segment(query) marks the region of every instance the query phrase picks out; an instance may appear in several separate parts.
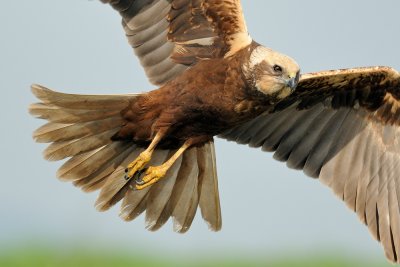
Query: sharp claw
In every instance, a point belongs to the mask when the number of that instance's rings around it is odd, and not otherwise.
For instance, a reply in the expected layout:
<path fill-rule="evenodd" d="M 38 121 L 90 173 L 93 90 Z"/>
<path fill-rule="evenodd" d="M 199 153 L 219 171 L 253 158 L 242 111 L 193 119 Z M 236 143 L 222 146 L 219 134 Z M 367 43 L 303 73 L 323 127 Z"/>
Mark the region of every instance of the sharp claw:
<path fill-rule="evenodd" d="M 141 171 L 140 175 L 140 179 L 138 179 L 139 177 L 135 179 L 136 184 L 136 188 L 137 190 L 141 190 L 150 186 L 154 184 L 164 177 L 166 172 L 162 167 L 158 166 L 159 167 L 150 167 L 145 169 Z M 144 174 L 143 176 L 141 175 Z"/>
<path fill-rule="evenodd" d="M 125 168 L 125 175 L 124 177 L 126 181 L 128 181 L 133 178 L 136 180 L 138 180 L 137 175 L 141 176 L 140 175 L 147 169 L 141 169 L 144 168 L 151 158 L 150 155 L 144 154 L 143 155 L 143 151 L 133 162 L 129 164 L 127 168 Z"/>
<path fill-rule="evenodd" d="M 143 181 L 141 175 L 142 177 L 142 174 L 146 172 L 148 168 L 146 168 L 144 169 L 139 171 L 135 173 L 134 177 L 135 183 L 138 185 L 142 185 L 146 183 Z"/>
<path fill-rule="evenodd" d="M 140 174 L 136 176 L 134 180 L 137 186 L 138 185 L 143 185 L 144 183 L 145 182 L 141 179 L 140 175 L 141 176 Z"/>
<path fill-rule="evenodd" d="M 144 181 L 140 180 L 135 180 L 136 185 L 143 185 L 146 183 Z"/>

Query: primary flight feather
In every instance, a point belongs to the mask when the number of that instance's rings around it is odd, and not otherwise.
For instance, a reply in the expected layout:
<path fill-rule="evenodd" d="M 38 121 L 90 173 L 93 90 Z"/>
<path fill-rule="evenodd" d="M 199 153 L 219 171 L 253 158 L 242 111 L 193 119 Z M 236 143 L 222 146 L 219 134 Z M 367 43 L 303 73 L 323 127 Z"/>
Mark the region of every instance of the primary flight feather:
<path fill-rule="evenodd" d="M 289 167 L 302 170 L 311 177 L 318 178 L 327 185 L 351 208 L 368 227 L 374 237 L 381 242 L 389 260 L 400 263 L 400 179 L 400 131 L 399 126 L 400 104 L 400 74 L 390 67 L 376 67 L 339 70 L 300 75 L 300 68 L 293 59 L 257 43 L 249 36 L 239 0 L 101 0 L 119 12 L 129 43 L 138 57 L 150 81 L 160 88 L 143 94 L 117 95 L 74 95 L 58 93 L 38 85 L 32 85 L 32 91 L 41 102 L 30 106 L 30 113 L 49 122 L 34 132 L 36 142 L 51 143 L 44 153 L 46 160 L 59 160 L 69 158 L 57 172 L 59 179 L 70 181 L 87 192 L 101 190 L 95 207 L 102 212 L 122 200 L 121 217 L 125 220 L 132 220 L 145 211 L 147 229 L 158 230 L 171 216 L 174 221 L 174 231 L 186 232 L 190 227 L 198 207 L 211 230 L 221 230 L 221 218 L 213 138 L 217 136 L 272 152 L 277 160 L 286 161 Z"/>

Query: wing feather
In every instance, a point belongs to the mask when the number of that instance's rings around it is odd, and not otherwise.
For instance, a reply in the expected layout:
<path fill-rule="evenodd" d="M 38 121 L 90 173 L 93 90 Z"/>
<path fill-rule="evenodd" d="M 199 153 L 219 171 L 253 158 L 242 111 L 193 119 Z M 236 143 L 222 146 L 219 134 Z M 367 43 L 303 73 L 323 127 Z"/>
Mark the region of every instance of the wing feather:
<path fill-rule="evenodd" d="M 309 176 L 318 178 L 352 209 L 367 226 L 374 238 L 380 241 L 389 260 L 400 263 L 398 256 L 400 252 L 400 217 L 399 202 L 400 182 L 399 178 L 400 168 L 400 110 L 400 74 L 391 68 L 383 67 L 372 67 L 307 74 L 303 76 L 296 91 L 290 96 L 277 104 L 272 112 L 263 114 L 253 120 L 224 133 L 222 137 L 242 143 L 247 143 L 252 146 L 261 147 L 268 151 L 275 151 L 274 157 L 279 160 L 287 161 L 288 166 L 301 169 Z"/>
<path fill-rule="evenodd" d="M 326 111 L 327 115 L 331 114 L 331 116 L 326 123 L 324 128 L 322 131 L 318 140 L 316 140 L 315 145 L 311 148 L 310 153 L 304 166 L 304 172 L 312 177 L 318 177 L 321 170 L 321 159 L 326 159 L 332 145 L 333 144 L 338 132 L 342 126 L 347 114 L 347 110 L 342 110 L 334 111 L 328 110 L 330 111 Z"/>
<path fill-rule="evenodd" d="M 251 147 L 258 147 L 262 146 L 265 140 L 273 133 L 275 128 L 279 127 L 280 125 L 284 124 L 284 121 L 280 120 L 277 116 L 275 116 L 268 122 L 264 122 L 262 127 L 254 134 L 254 138 L 251 138 L 250 142 L 249 143 Z M 288 114 L 286 114 L 287 118 L 291 116 Z M 251 137 L 251 132 L 250 135 Z"/>
<path fill-rule="evenodd" d="M 400 209 L 398 199 L 397 190 L 391 190 L 391 189 L 396 187 L 395 177 L 390 177 L 389 182 L 387 185 L 387 189 L 389 194 L 389 205 L 390 223 L 389 221 L 390 229 L 390 242 L 392 247 L 391 250 L 393 251 L 394 255 L 394 261 L 397 261 L 399 256 L 397 253 L 398 253 L 400 246 L 400 240 L 393 237 L 398 236 L 400 235 L 400 215 L 399 211 Z"/>
<path fill-rule="evenodd" d="M 369 173 L 373 173 L 373 169 L 374 155 L 374 148 L 369 148 L 371 149 L 366 149 L 363 160 L 364 164 L 364 167 L 358 179 L 357 193 L 356 202 L 356 212 L 360 220 L 365 224 L 367 224 L 366 215 L 367 192 L 367 188 L 369 184 L 371 178 Z M 360 137 L 363 138 L 365 145 L 373 144 L 373 136 L 372 132 L 364 130 Z"/>
<path fill-rule="evenodd" d="M 318 135 L 320 126 L 319 123 L 327 118 L 320 109 L 316 109 L 312 114 L 308 114 L 308 116 L 304 113 L 299 116 L 292 116 L 285 120 L 285 123 L 281 124 L 270 138 L 266 139 L 262 147 L 263 151 L 273 151 L 277 150 L 277 153 L 274 154 L 275 159 L 280 160 L 288 160 L 289 155 L 296 157 L 297 154 L 304 154 L 302 150 L 308 149 L 308 143 L 314 141 L 316 135 Z M 290 151 L 288 144 L 284 143 L 281 146 L 281 141 L 283 142 L 287 141 L 288 139 L 292 144 L 292 151 Z M 297 132 L 303 135 L 301 139 L 296 136 Z M 314 129 L 314 131 L 310 133 L 309 129 Z M 287 125 L 291 125 L 291 128 L 287 127 Z M 304 158 L 299 161 L 304 162 Z M 294 138 L 288 138 L 292 136 Z"/>
<path fill-rule="evenodd" d="M 104 3 L 108 3 L 121 14 L 123 26 L 130 44 L 138 57 L 150 81 L 157 85 L 161 85 L 171 80 L 199 61 L 205 59 L 218 58 L 232 55 L 241 49 L 251 44 L 252 40 L 249 36 L 245 22 L 240 1 L 236 0 L 150 0 L 143 1 L 128 0 L 100 0 Z"/>

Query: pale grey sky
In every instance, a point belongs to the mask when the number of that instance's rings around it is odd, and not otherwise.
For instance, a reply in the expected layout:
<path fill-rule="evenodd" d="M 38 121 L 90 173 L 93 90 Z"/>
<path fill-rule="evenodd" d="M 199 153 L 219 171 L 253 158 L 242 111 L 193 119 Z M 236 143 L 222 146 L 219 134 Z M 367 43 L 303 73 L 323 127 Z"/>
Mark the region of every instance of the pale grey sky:
<path fill-rule="evenodd" d="M 0 211 L 0 246 L 23 243 L 32 239 L 57 244 L 97 245 L 102 247 L 122 245 L 129 249 L 154 247 L 157 253 L 194 253 L 196 248 L 205 253 L 213 248 L 217 251 L 236 251 L 246 255 L 254 253 L 272 254 L 299 251 L 310 254 L 325 247 L 362 255 L 368 253 L 383 258 L 383 251 L 353 213 L 324 186 L 299 172 L 287 169 L 285 165 L 272 159 L 271 155 L 248 147 L 217 140 L 217 158 L 224 229 L 218 233 L 210 233 L 198 214 L 190 232 L 185 235 L 174 234 L 170 223 L 155 234 L 145 231 L 143 216 L 128 224 L 118 218 L 118 207 L 107 213 L 99 213 L 92 207 L 97 194 L 84 194 L 70 184 L 62 183 L 55 178 L 55 172 L 60 163 L 49 163 L 42 159 L 41 152 L 45 146 L 33 142 L 30 133 L 44 122 L 31 118 L 27 112 L 28 104 L 35 101 L 29 90 L 29 84 L 39 83 L 60 91 L 89 94 L 141 92 L 154 88 L 147 80 L 125 39 L 118 14 L 98 1 L 74 0 L 65 1 L 43 0 L 4 1 L 0 10 L 0 63 L 2 102 L 0 115 L 2 123 L 0 160 L 2 169 L 0 193 L 1 202 Z M 361 66 L 388 65 L 400 70 L 400 0 L 323 1 L 319 0 L 292 1 L 244 0 L 243 5 L 249 30 L 254 39 L 296 59 L 304 72 Z"/>

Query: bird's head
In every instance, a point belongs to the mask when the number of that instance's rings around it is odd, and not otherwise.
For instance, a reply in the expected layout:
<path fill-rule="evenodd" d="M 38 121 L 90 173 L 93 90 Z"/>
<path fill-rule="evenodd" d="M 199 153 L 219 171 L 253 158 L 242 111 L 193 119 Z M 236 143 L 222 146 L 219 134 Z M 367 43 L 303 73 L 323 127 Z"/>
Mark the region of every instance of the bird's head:
<path fill-rule="evenodd" d="M 262 46 L 257 46 L 251 53 L 249 57 L 248 63 L 244 65 L 244 73 L 256 89 L 266 95 L 275 97 L 279 100 L 284 98 L 291 94 L 295 89 L 298 83 L 300 76 L 300 69 L 298 64 L 292 58 Z"/>

